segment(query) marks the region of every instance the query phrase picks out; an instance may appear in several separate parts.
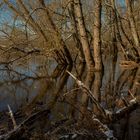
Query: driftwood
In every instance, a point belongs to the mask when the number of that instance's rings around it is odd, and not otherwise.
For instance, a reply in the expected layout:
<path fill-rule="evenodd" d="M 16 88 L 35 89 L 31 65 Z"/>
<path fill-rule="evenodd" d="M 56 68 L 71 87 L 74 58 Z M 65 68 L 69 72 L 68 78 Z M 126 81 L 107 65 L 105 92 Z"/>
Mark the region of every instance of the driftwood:
<path fill-rule="evenodd" d="M 89 88 L 83 83 L 74 76 L 74 75 L 67 71 L 72 78 L 75 79 L 75 80 L 79 87 L 80 87 L 87 91 L 87 93 L 89 96 L 93 101 L 93 102 L 97 107 L 102 114 L 103 117 L 105 118 L 102 118 L 107 120 L 105 121 L 110 123 L 114 121 L 118 120 L 122 118 L 130 113 L 131 113 L 131 111 L 135 110 L 138 105 L 138 103 L 135 97 L 131 94 L 130 94 L 132 98 L 133 99 L 128 102 L 126 101 L 124 97 L 122 97 L 122 100 L 126 106 L 125 107 L 118 110 L 117 112 L 113 113 L 109 111 L 104 109 L 96 99 Z M 110 138 L 116 139 L 113 135 L 111 130 L 105 125 L 93 114 L 93 121 L 96 121 L 100 127 L 101 127 L 103 131 L 102 132 L 106 135 L 108 139 L 112 139 Z"/>
<path fill-rule="evenodd" d="M 102 106 L 101 106 L 92 93 L 88 87 L 83 83 L 79 80 L 73 75 L 68 71 L 67 72 L 74 80 L 75 78 L 75 80 L 79 87 L 80 87 L 86 90 L 86 91 L 89 96 L 93 101 L 94 103 L 102 114 L 103 114 L 105 118 L 106 116 L 106 112 Z"/>
<path fill-rule="evenodd" d="M 8 106 L 9 114 L 11 118 L 14 128 L 18 127 L 17 126 L 13 113 L 9 105 Z"/>
<path fill-rule="evenodd" d="M 46 109 L 40 111 L 36 113 L 34 113 L 34 114 L 30 116 L 19 125 L 14 129 L 6 134 L 0 136 L 0 140 L 15 140 L 20 138 L 25 134 L 23 133 L 27 132 L 28 128 L 31 124 L 34 124 L 32 123 L 39 119 L 43 116 L 47 116 L 46 117 L 50 114 L 50 110 Z"/>
<path fill-rule="evenodd" d="M 82 88 L 86 91 L 88 95 L 93 101 L 93 102 L 97 107 L 97 108 L 100 112 L 102 114 L 103 120 L 106 119 L 106 121 L 103 121 L 97 118 L 99 117 L 97 116 L 93 113 L 91 116 L 92 121 L 94 121 L 99 127 L 99 131 L 107 137 L 107 139 L 116 139 L 113 135 L 113 134 L 112 130 L 109 129 L 107 125 L 103 124 L 106 123 L 111 123 L 114 121 L 118 120 L 127 115 L 132 111 L 135 110 L 138 105 L 138 103 L 135 97 L 131 94 L 132 100 L 129 101 L 124 108 L 122 108 L 116 112 L 114 113 L 113 113 L 109 111 L 104 109 L 96 99 L 86 85 L 79 80 L 73 75 L 69 72 L 67 71 L 76 81 L 76 82 L 80 88 Z M 15 120 L 13 114 L 10 115 L 14 126 L 16 127 L 11 131 L 6 134 L 0 136 L 0 140 L 7 140 L 14 139 L 18 139 L 22 137 L 26 139 L 28 138 L 28 134 L 30 131 L 30 125 L 31 127 L 33 123 L 38 120 L 43 116 L 47 116 L 46 117 L 50 114 L 50 110 L 48 109 L 44 109 L 30 116 L 21 123 L 22 124 L 17 125 Z M 122 98 L 125 104 L 125 98 Z M 11 112 L 10 106 L 9 108 L 9 112 Z"/>
<path fill-rule="evenodd" d="M 138 105 L 138 103 L 136 99 L 130 91 L 129 92 L 132 98 L 133 99 L 129 101 L 129 102 L 124 99 L 126 98 L 122 97 L 122 99 L 123 101 L 126 106 L 123 108 L 122 108 L 116 112 L 114 113 L 111 112 L 103 108 L 100 104 L 96 99 L 89 88 L 83 83 L 74 76 L 74 75 L 67 71 L 74 80 L 75 78 L 75 80 L 79 87 L 84 88 L 82 89 L 87 89 L 85 90 L 89 93 L 87 93 L 91 99 L 92 99 L 94 103 L 97 107 L 102 114 L 103 112 L 103 117 L 106 117 L 104 118 L 111 120 L 109 121 L 113 121 L 119 119 L 129 113 L 133 110 L 135 110 Z"/>
<path fill-rule="evenodd" d="M 124 117 L 131 113 L 133 111 L 137 108 L 139 104 L 138 103 L 136 100 L 133 99 L 131 100 L 129 105 L 120 109 L 116 112 L 111 114 L 111 121 L 115 121 L 119 120 Z"/>
<path fill-rule="evenodd" d="M 102 114 L 103 112 L 103 116 L 106 117 L 107 117 L 107 112 L 105 110 L 96 99 L 92 93 L 86 85 L 79 80 L 73 75 L 69 72 L 67 71 L 70 75 L 70 76 L 76 80 L 76 82 L 78 85 L 79 86 L 87 91 L 87 92 L 89 96 L 93 101 L 94 103 L 97 107 Z M 116 139 L 113 135 L 112 131 L 105 125 L 95 116 L 97 115 L 93 115 L 92 117 L 94 122 L 95 121 L 100 127 L 102 132 L 107 138 L 107 139 L 111 140 L 109 139 L 114 139 L 115 140 Z"/>

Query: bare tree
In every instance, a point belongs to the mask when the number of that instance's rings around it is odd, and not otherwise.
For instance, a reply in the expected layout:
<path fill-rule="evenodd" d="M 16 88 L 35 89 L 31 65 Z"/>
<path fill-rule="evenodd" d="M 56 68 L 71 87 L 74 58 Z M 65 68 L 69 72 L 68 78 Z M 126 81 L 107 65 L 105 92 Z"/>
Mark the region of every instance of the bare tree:
<path fill-rule="evenodd" d="M 103 65 L 102 64 L 101 48 L 101 14 L 102 4 L 102 0 L 97 0 L 99 1 L 95 1 L 95 5 L 94 18 L 94 30 L 93 28 L 94 32 L 93 30 L 94 34 L 94 41 L 93 45 L 94 51 L 94 55 L 95 69 L 98 70 L 102 70 Z"/>
<path fill-rule="evenodd" d="M 76 20 L 78 24 L 77 26 L 78 28 L 80 38 L 83 50 L 85 57 L 86 62 L 88 70 L 94 69 L 93 68 L 93 60 L 92 55 L 90 49 L 90 47 L 88 39 L 88 35 L 87 35 L 85 23 L 83 14 L 81 0 L 74 0 L 74 8 Z"/>
<path fill-rule="evenodd" d="M 48 9 L 47 8 L 45 4 L 45 1 L 43 0 L 39 0 L 39 1 L 43 7 L 44 7 L 46 12 L 47 18 L 48 19 L 52 29 L 54 31 L 56 38 L 57 39 L 59 44 L 60 44 L 60 47 L 61 45 L 64 50 L 64 52 L 67 58 L 69 63 L 72 63 L 72 60 L 71 55 L 62 37 L 54 23 L 52 19 Z"/>
<path fill-rule="evenodd" d="M 47 8 L 46 4 L 45 4 L 44 0 L 41 0 L 37 1 L 38 5 L 37 6 L 39 7 L 34 7 L 32 3 L 33 10 L 29 9 L 29 8 L 26 4 L 26 3 L 21 0 L 18 0 L 16 1 L 17 7 L 12 3 L 7 0 L 4 0 L 5 4 L 7 4 L 9 8 L 13 11 L 14 14 L 19 16 L 25 23 L 29 23 L 29 25 L 33 30 L 35 32 L 38 34 L 45 40 L 46 44 L 49 42 L 49 36 L 47 32 L 46 33 L 45 25 L 43 28 L 43 23 L 42 25 L 41 21 L 37 20 L 36 16 L 38 16 L 36 12 L 35 16 L 31 15 L 39 10 L 46 14 L 46 18 L 48 23 L 44 23 L 47 24 L 49 24 L 50 28 L 50 32 L 54 33 L 55 37 L 55 42 L 57 42 L 62 48 L 64 53 L 67 60 L 67 63 L 72 63 L 72 59 L 69 51 L 66 45 L 64 40 L 63 40 L 62 36 L 57 28 L 57 27 L 52 19 L 52 18 L 48 9 Z M 20 10 L 18 8 L 19 6 Z"/>

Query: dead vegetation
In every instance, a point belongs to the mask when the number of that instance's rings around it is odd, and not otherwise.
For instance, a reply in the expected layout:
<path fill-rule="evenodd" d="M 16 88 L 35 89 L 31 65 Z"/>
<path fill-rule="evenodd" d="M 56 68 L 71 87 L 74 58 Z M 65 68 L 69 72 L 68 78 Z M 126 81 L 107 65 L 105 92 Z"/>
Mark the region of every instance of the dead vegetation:
<path fill-rule="evenodd" d="M 113 132 L 109 126 L 120 119 L 127 116 L 139 106 L 139 102 L 140 70 L 139 66 L 140 62 L 140 29 L 139 14 L 140 0 L 135 1 L 129 0 L 125 0 L 124 3 L 120 3 L 116 0 L 63 0 L 59 1 L 53 0 L 49 1 L 41 0 L 2 0 L 0 3 L 0 47 L 0 70 L 8 75 L 10 79 L 1 82 L 0 85 L 9 84 L 15 84 L 29 80 L 41 80 L 36 96 L 32 98 L 28 104 L 24 104 L 17 112 L 12 111 L 11 106 L 8 106 L 10 116 L 3 112 L 0 122 L 4 122 L 0 127 L 0 139 L 17 139 L 20 137 L 23 139 L 61 139 L 117 139 Z M 50 116 L 58 103 L 65 103 L 70 106 L 70 112 L 68 116 L 60 119 L 51 122 Z M 41 61 L 35 62 L 33 71 L 31 70 L 33 74 L 21 72 L 23 70 L 30 69 L 30 65 L 36 57 L 42 58 L 45 63 L 41 67 Z M 49 76 L 48 68 L 50 67 L 49 60 L 53 60 L 58 66 Z M 66 87 L 69 76 L 74 80 L 72 89 Z M 53 92 L 49 98 L 47 93 L 54 86 Z M 30 93 L 30 90 L 26 84 L 24 90 Z M 42 67 L 44 68 L 43 72 L 39 72 Z M 49 101 L 45 101 L 47 96 Z M 36 63 L 39 67 L 35 67 Z M 20 68 L 19 72 L 16 68 Z M 62 90 L 69 90 L 65 92 Z"/>

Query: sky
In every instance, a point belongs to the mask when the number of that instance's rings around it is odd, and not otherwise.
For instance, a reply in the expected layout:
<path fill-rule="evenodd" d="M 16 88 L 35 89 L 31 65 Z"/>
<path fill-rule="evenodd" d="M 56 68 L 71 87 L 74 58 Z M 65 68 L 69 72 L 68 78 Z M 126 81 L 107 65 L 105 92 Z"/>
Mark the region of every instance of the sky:
<path fill-rule="evenodd" d="M 7 6 L 3 5 L 0 9 L 0 24 L 2 24 L 4 22 L 10 22 L 12 19 L 12 15 L 11 11 L 5 9 L 7 9 Z"/>
<path fill-rule="evenodd" d="M 12 23 L 13 19 L 12 18 L 12 12 L 8 10 L 6 10 L 7 8 L 7 6 L 3 5 L 4 6 L 0 7 L 0 26 L 3 22 Z M 16 0 L 9 0 L 9 2 L 14 3 L 15 3 L 16 6 Z M 52 1 L 50 0 L 46 0 L 47 3 L 50 3 Z M 1 3 L 2 0 L 0 0 Z"/>
<path fill-rule="evenodd" d="M 7 8 L 7 6 L 3 5 L 0 9 L 0 28 L 3 23 L 8 23 L 6 24 L 12 25 L 13 23 L 13 17 L 12 19 L 13 16 L 11 11 L 10 10 L 6 10 Z M 125 5 L 125 0 L 116 0 L 116 2 L 118 2 L 123 5 Z M 15 0 L 8 0 L 12 3 L 15 3 L 17 1 Z M 50 3 L 52 1 L 50 0 L 45 0 Z M 2 0 L 0 0 L 1 3 Z"/>

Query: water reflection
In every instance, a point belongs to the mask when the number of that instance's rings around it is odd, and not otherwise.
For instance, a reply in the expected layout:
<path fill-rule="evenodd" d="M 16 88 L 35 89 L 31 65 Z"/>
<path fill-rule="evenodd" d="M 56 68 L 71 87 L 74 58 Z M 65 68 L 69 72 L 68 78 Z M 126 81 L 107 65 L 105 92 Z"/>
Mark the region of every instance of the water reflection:
<path fill-rule="evenodd" d="M 49 75 L 46 66 L 51 67 L 52 71 L 54 69 L 56 64 L 52 63 L 51 65 L 46 64 L 41 64 L 45 61 L 48 61 L 46 60 L 42 60 L 39 57 L 37 61 L 36 58 L 34 58 L 35 60 L 32 58 L 25 66 L 16 64 L 17 65 L 1 65 L 0 70 L 0 98 L 1 100 L 0 105 L 0 109 L 1 111 L 7 109 L 7 105 L 9 104 L 12 108 L 13 110 L 17 110 L 20 106 L 25 105 L 33 99 L 38 93 L 43 83 L 44 87 L 46 87 L 46 83 L 48 83 Z M 49 60 L 48 63 L 50 63 Z"/>
<path fill-rule="evenodd" d="M 140 83 L 140 68 L 138 68 L 127 70 L 120 68 L 118 60 L 114 61 L 108 59 L 104 63 L 105 68 L 103 72 L 95 72 L 93 71 L 87 72 L 84 63 L 73 66 L 64 66 L 56 65 L 53 60 L 48 60 L 48 58 L 36 58 L 36 57 L 29 60 L 31 61 L 25 64 L 27 65 L 11 65 L 13 66 L 1 65 L 0 68 L 0 112 L 7 110 L 7 105 L 9 104 L 13 111 L 16 112 L 20 110 L 25 116 L 30 116 L 34 112 L 38 111 L 46 107 L 50 109 L 51 113 L 50 120 L 59 121 L 68 118 L 74 119 L 78 120 L 85 119 L 85 114 L 92 113 L 100 115 L 99 110 L 90 98 L 86 91 L 78 87 L 75 81 L 71 78 L 67 72 L 68 71 L 72 73 L 88 87 L 91 91 L 96 100 L 100 102 L 102 106 L 108 110 L 115 112 L 121 107 L 124 107 L 125 105 L 121 98 L 124 96 L 126 100 L 130 101 L 130 97 L 129 90 L 135 95 L 139 97 L 140 89 L 139 87 Z M 124 139 L 128 137 L 126 135 L 124 138 L 122 131 L 118 132 L 119 128 L 123 127 L 123 132 L 125 127 L 123 123 L 117 124 L 117 123 L 111 126 L 115 131 L 119 139 Z M 44 127 L 47 131 L 51 125 L 45 118 L 44 121 L 40 122 L 41 126 L 40 131 L 44 130 Z M 132 115 L 130 115 L 130 118 L 125 119 L 126 124 L 131 126 L 132 122 L 134 127 L 139 127 L 133 123 L 132 119 Z M 132 128 L 127 126 L 127 134 Z M 138 128 L 137 131 L 140 131 Z M 137 114 L 134 115 L 137 116 Z"/>

